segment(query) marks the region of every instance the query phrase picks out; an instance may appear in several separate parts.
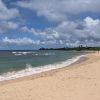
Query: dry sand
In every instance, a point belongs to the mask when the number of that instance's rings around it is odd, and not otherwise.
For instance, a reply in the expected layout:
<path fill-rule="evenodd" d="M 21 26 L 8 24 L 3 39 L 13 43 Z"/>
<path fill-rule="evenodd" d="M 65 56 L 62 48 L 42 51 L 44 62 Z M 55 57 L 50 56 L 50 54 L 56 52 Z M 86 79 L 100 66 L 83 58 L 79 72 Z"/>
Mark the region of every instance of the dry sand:
<path fill-rule="evenodd" d="M 96 53 L 92 53 L 88 55 L 88 57 L 89 59 L 85 61 L 72 65 L 69 67 L 52 71 L 47 72 L 36 75 L 34 75 L 27 77 L 22 78 L 14 80 L 2 82 L 0 82 L 0 100 L 100 100 L 100 54 Z"/>

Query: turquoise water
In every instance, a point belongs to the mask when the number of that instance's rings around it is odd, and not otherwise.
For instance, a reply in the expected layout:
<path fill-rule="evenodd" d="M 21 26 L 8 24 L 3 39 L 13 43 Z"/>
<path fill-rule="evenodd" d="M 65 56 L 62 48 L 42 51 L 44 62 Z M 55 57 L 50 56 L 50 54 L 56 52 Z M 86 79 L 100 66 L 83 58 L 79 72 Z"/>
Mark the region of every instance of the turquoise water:
<path fill-rule="evenodd" d="M 52 51 L 48 50 L 46 52 L 46 50 L 44 51 L 22 51 L 24 52 L 20 51 L 4 51 L 0 52 L 0 74 L 1 76 L 4 75 L 6 76 L 5 77 L 7 77 L 6 74 L 5 73 L 13 72 L 14 73 L 18 73 L 16 72 L 21 71 L 28 68 L 37 68 L 41 66 L 41 67 L 44 66 L 42 67 L 49 65 L 53 66 L 54 65 L 58 63 L 60 63 L 72 58 L 77 56 L 85 54 L 84 52 L 68 51 L 64 51 L 50 50 Z M 28 69 L 29 72 L 31 70 L 29 69 Z M 10 73 L 9 76 L 10 78 Z M 4 76 L 3 76 L 3 79 L 4 77 Z M 0 78 L 2 79 L 2 77 Z M 25 72 L 26 70 L 24 71 Z"/>

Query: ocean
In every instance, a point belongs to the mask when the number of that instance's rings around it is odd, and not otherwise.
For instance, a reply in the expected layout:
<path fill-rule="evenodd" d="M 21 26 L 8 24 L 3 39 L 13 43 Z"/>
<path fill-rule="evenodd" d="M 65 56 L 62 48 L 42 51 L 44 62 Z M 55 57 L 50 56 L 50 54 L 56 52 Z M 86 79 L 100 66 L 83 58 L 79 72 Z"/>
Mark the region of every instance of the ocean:
<path fill-rule="evenodd" d="M 37 50 L 39 51 L 1 51 L 0 54 L 0 81 L 15 79 L 21 77 L 30 75 L 46 71 L 55 69 L 64 67 L 69 65 L 75 62 L 85 55 L 86 53 L 87 52 L 76 51 L 72 51 L 50 50 L 42 50 L 44 51 L 40 50 L 41 51 Z"/>

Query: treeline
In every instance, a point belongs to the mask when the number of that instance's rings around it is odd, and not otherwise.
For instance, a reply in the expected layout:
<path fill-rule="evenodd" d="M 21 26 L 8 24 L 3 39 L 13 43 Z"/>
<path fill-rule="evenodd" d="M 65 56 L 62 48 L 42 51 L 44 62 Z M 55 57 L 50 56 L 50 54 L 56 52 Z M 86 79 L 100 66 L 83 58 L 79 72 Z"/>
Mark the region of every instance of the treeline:
<path fill-rule="evenodd" d="M 41 48 L 38 50 L 69 50 L 67 51 L 73 50 L 80 51 L 85 50 L 92 51 L 96 51 L 100 50 L 100 47 L 89 47 L 85 46 L 87 47 L 80 46 L 79 47 L 75 47 L 71 48 L 72 47 L 68 48 L 70 47 L 57 48 Z"/>

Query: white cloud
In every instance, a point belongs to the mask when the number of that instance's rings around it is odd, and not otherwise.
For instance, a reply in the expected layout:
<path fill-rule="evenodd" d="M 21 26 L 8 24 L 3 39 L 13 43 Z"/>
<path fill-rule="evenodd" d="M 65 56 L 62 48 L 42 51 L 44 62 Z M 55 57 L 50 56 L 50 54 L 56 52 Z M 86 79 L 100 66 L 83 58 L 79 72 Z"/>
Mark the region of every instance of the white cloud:
<path fill-rule="evenodd" d="M 91 17 L 87 17 L 81 21 L 64 21 L 60 23 L 57 27 L 53 28 L 48 28 L 43 31 L 39 31 L 38 29 L 38 31 L 33 28 L 22 28 L 28 32 L 32 33 L 33 35 L 35 31 L 36 35 L 34 36 L 38 36 L 40 40 L 40 43 L 43 44 L 56 44 L 58 43 L 63 45 L 64 44 L 71 46 L 78 46 L 80 44 L 87 45 L 85 44 L 89 45 L 93 45 L 93 42 L 95 46 L 95 43 L 98 44 L 100 43 L 100 19 L 94 19 Z M 34 31 L 30 31 L 33 29 L 34 29 Z"/>
<path fill-rule="evenodd" d="M 59 34 L 51 28 L 47 28 L 43 31 L 39 30 L 35 30 L 34 28 L 29 28 L 25 26 L 20 29 L 23 33 L 24 32 L 31 33 L 36 36 L 38 37 L 39 36 L 42 40 L 44 37 L 44 41 L 46 39 L 50 40 L 51 39 L 57 38 L 55 39 L 59 38 Z"/>
<path fill-rule="evenodd" d="M 30 28 L 30 29 L 27 27 L 25 26 L 21 28 L 21 30 L 22 32 L 26 32 L 31 33 L 35 35 L 38 35 L 38 31 L 37 33 L 36 30 L 34 28 Z"/>
<path fill-rule="evenodd" d="M 7 20 L 15 18 L 18 16 L 19 16 L 19 11 L 17 9 L 13 8 L 8 9 L 5 4 L 4 4 L 2 0 L 0 0 L 0 20 Z"/>
<path fill-rule="evenodd" d="M 30 33 L 34 34 L 32 35 L 38 40 L 34 40 L 26 37 L 22 38 L 17 38 L 13 39 L 6 37 L 2 39 L 3 43 L 13 44 L 22 45 L 34 44 L 38 45 L 55 44 L 59 43 L 59 44 L 63 45 L 65 44 L 71 46 L 77 46 L 80 44 L 85 44 L 92 45 L 96 44 L 99 45 L 100 41 L 100 19 L 94 19 L 91 17 L 89 17 L 89 16 L 84 19 L 80 21 L 70 21 L 67 19 L 70 14 L 74 16 L 75 15 L 82 13 L 89 12 L 100 13 L 100 0 L 60 0 L 23 0 L 15 3 L 17 4 L 15 5 L 26 8 L 33 10 L 33 14 L 35 10 L 38 16 L 43 16 L 49 20 L 50 21 L 58 21 L 59 23 L 60 24 L 53 28 L 50 27 L 43 30 L 37 30 L 34 28 L 30 28 L 27 26 L 22 27 L 18 30 L 21 30 L 21 32 Z M 19 28 L 19 24 L 12 21 L 12 19 L 17 17 L 18 15 L 19 17 L 19 12 L 16 8 L 12 8 L 8 9 L 4 3 L 0 0 L 0 22 L 1 20 L 0 27 L 0 33 L 8 30 L 15 29 Z"/>
<path fill-rule="evenodd" d="M 84 20 L 86 24 L 87 27 L 92 27 L 93 25 L 93 27 L 99 24 L 100 24 L 100 20 L 98 19 L 94 20 L 90 17 L 86 17 Z"/>
<path fill-rule="evenodd" d="M 5 32 L 9 30 L 18 28 L 19 25 L 17 25 L 19 24 L 11 20 L 17 18 L 19 16 L 19 12 L 18 9 L 14 8 L 7 8 L 7 7 L 2 0 L 0 0 L 0 33 L 1 33 Z"/>
<path fill-rule="evenodd" d="M 81 44 L 86 45 L 87 45 L 91 46 L 96 45 L 98 46 L 100 42 L 100 19 L 94 19 L 91 17 L 87 17 L 81 21 L 67 21 L 67 20 L 60 23 L 57 27 L 53 28 L 46 28 L 46 29 L 42 31 L 40 30 L 36 30 L 33 28 L 29 28 L 25 26 L 20 29 L 22 33 L 23 32 L 31 33 L 34 35 L 32 36 L 36 38 L 36 40 L 26 37 L 20 38 L 10 38 L 6 37 L 2 39 L 2 42 L 6 44 L 10 44 L 25 45 L 51 45 L 55 44 L 55 45 L 57 44 L 69 46 L 77 46 Z M 7 28 L 11 28 L 13 29 L 19 27 L 17 25 L 12 25 L 14 24 L 10 22 L 8 22 L 7 26 L 10 26 Z M 11 27 L 13 26 L 13 28 Z"/>
<path fill-rule="evenodd" d="M 5 37 L 0 41 L 4 44 L 5 44 L 9 45 L 7 44 L 13 45 L 11 44 L 22 45 L 36 45 L 34 46 L 42 45 L 51 44 L 55 44 L 56 42 L 56 40 L 52 41 L 53 40 L 46 41 L 34 40 L 30 38 L 25 37 L 21 38 L 11 38 Z"/>
<path fill-rule="evenodd" d="M 36 11 L 38 16 L 43 16 L 45 17 L 49 20 L 57 21 L 61 21 L 67 19 L 67 16 L 69 16 L 69 14 L 73 14 L 73 15 L 86 12 L 100 12 L 100 0 L 28 0 L 30 1 L 26 0 L 28 1 L 21 1 L 17 2 L 17 5 L 25 8 L 32 9 L 30 10 Z"/>
<path fill-rule="evenodd" d="M 16 23 L 11 21 L 1 21 L 0 26 L 0 33 L 13 29 L 16 29 L 20 26 Z"/>
<path fill-rule="evenodd" d="M 23 45 L 34 44 L 35 42 L 35 41 L 31 39 L 26 37 L 22 38 L 19 38 L 11 39 L 7 37 L 6 37 L 2 39 L 2 42 L 8 44 L 12 44 Z"/>

